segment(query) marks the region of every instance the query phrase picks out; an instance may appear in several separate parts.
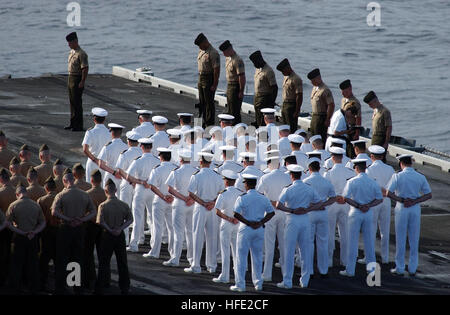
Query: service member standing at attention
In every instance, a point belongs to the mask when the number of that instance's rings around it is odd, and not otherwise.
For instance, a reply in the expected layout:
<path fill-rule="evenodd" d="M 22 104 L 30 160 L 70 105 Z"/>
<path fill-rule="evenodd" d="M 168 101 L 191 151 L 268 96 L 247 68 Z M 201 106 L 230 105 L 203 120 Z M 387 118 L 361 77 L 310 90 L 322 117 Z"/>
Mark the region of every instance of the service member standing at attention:
<path fill-rule="evenodd" d="M 350 107 L 356 107 L 356 113 L 352 113 L 353 115 L 347 121 L 350 126 L 356 126 L 354 125 L 361 126 L 361 105 L 359 101 L 353 94 L 351 81 L 348 79 L 340 83 L 339 87 L 341 91 L 343 97 L 341 101 L 341 108 L 344 112 Z M 359 129 L 355 129 L 355 133 L 349 135 L 349 141 L 359 140 Z"/>
<path fill-rule="evenodd" d="M 417 270 L 419 255 L 418 255 L 420 232 L 420 218 L 421 212 L 420 203 L 432 198 L 431 190 L 425 176 L 415 171 L 412 167 L 412 155 L 402 155 L 397 157 L 402 171 L 393 175 L 386 189 L 386 196 L 395 201 L 396 201 L 395 212 L 396 253 L 395 259 L 396 267 L 390 271 L 394 274 L 403 275 L 405 271 L 405 260 L 406 238 L 408 234 L 410 249 L 410 255 L 408 267 L 408 273 L 414 276 Z"/>
<path fill-rule="evenodd" d="M 28 145 L 24 144 L 20 149 L 19 156 L 20 160 L 20 164 L 19 169 L 22 176 L 26 177 L 29 169 L 31 167 L 35 167 L 36 165 L 32 162 L 31 161 L 31 157 L 32 155 Z"/>
<path fill-rule="evenodd" d="M 353 178 L 348 180 L 342 195 L 347 203 L 351 206 L 348 216 L 348 252 L 346 269 L 339 272 L 340 275 L 351 277 L 355 276 L 355 268 L 358 252 L 358 247 L 361 230 L 363 234 L 364 248 L 367 266 L 367 271 L 372 271 L 375 267 L 370 264 L 376 262 L 375 257 L 375 247 L 374 234 L 372 231 L 373 212 L 372 208 L 378 205 L 382 202 L 382 196 L 380 188 L 376 182 L 367 176 L 366 172 L 366 164 L 367 160 L 363 159 L 354 159 L 352 162 L 357 175 Z"/>
<path fill-rule="evenodd" d="M 41 164 L 35 167 L 36 172 L 37 170 L 38 176 L 38 181 L 39 185 L 43 186 L 48 177 L 53 175 L 52 174 L 53 166 L 51 160 L 50 162 L 51 156 L 49 147 L 45 144 L 44 144 L 40 147 L 39 152 L 39 158 L 41 162 Z"/>
<path fill-rule="evenodd" d="M 103 147 L 110 141 L 111 137 L 108 130 L 104 124 L 108 112 L 103 109 L 98 107 L 94 107 L 91 111 L 93 115 L 94 127 L 89 128 L 86 132 L 84 138 L 82 142 L 83 152 L 87 157 L 86 166 L 85 165 L 86 173 L 85 179 L 89 179 L 93 171 L 100 168 L 97 166 L 98 161 L 98 157 Z M 103 176 L 104 172 L 101 170 Z"/>
<path fill-rule="evenodd" d="M 255 121 L 254 125 L 257 129 L 260 126 L 264 126 L 265 124 L 261 110 L 263 108 L 274 108 L 276 97 L 277 97 L 278 89 L 274 71 L 265 61 L 262 56 L 261 52 L 258 50 L 251 54 L 249 58 L 253 63 L 256 68 L 254 78 L 254 86 L 255 94 L 254 99 L 255 117 Z"/>
<path fill-rule="evenodd" d="M 56 191 L 57 193 L 61 192 L 64 188 L 64 187 L 62 179 L 64 170 L 64 167 L 61 160 L 59 159 L 58 159 L 54 162 L 53 167 L 53 176 L 55 183 L 56 187 Z"/>
<path fill-rule="evenodd" d="M 67 169 L 63 178 L 65 189 L 55 197 L 52 207 L 52 215 L 62 220 L 62 224 L 57 235 L 57 245 L 56 272 L 55 289 L 57 294 L 65 293 L 66 273 L 67 264 L 71 261 L 76 262 L 81 266 L 82 273 L 84 270 L 83 262 L 84 242 L 84 231 L 83 224 L 95 217 L 96 213 L 95 207 L 91 199 L 87 193 L 75 187 L 73 173 Z M 77 287 L 76 291 L 80 291 Z"/>
<path fill-rule="evenodd" d="M 263 279 L 262 275 L 263 259 L 264 233 L 264 224 L 270 220 L 275 214 L 273 207 L 268 198 L 261 194 L 256 190 L 257 176 L 249 174 L 244 175 L 246 193 L 237 198 L 234 208 L 234 217 L 241 222 L 238 229 L 237 242 L 237 259 L 235 275 L 235 285 L 229 288 L 233 291 L 244 292 L 246 287 L 245 278 L 249 250 L 251 254 L 252 272 L 252 281 L 256 291 L 262 291 L 263 287 Z"/>
<path fill-rule="evenodd" d="M 143 137 L 151 137 L 156 132 L 152 122 L 151 117 L 152 111 L 143 109 L 141 109 L 136 111 L 138 114 L 138 118 L 140 125 L 136 127 L 135 127 L 131 130 L 137 133 Z"/>
<path fill-rule="evenodd" d="M 294 133 L 297 128 L 298 124 L 298 116 L 301 110 L 303 99 L 303 92 L 302 81 L 300 77 L 294 72 L 287 58 L 285 58 L 277 65 L 277 69 L 282 73 L 284 77 L 283 82 L 283 88 L 282 97 L 283 101 L 282 108 L 282 119 L 284 124 L 288 124 L 290 127 L 290 132 Z"/>
<path fill-rule="evenodd" d="M 38 182 L 38 175 L 36 171 L 33 167 L 30 167 L 30 168 L 27 175 L 27 179 L 29 186 L 26 188 L 27 190 L 28 197 L 34 201 L 37 201 L 38 199 L 46 194 L 45 190 Z"/>
<path fill-rule="evenodd" d="M 92 187 L 90 183 L 88 183 L 85 179 L 85 170 L 81 164 L 82 163 L 77 163 L 72 167 L 74 177 L 75 179 L 75 186 L 84 191 L 88 191 Z"/>
<path fill-rule="evenodd" d="M 379 145 L 383 147 L 387 150 L 392 130 L 392 123 L 391 114 L 389 110 L 379 101 L 376 95 L 372 90 L 364 97 L 364 101 L 374 110 L 372 118 L 372 136 L 371 145 Z"/>
<path fill-rule="evenodd" d="M 0 130 L 0 167 L 8 168 L 10 162 L 12 158 L 16 157 L 16 154 L 12 151 L 7 148 L 8 140 L 6 136 L 3 131 Z"/>
<path fill-rule="evenodd" d="M 168 119 L 166 117 L 160 116 L 154 116 L 153 115 L 152 120 L 154 124 L 155 131 L 156 131 L 154 135 L 149 138 L 152 139 L 153 143 L 152 152 L 155 155 L 159 154 L 158 153 L 157 148 L 161 147 L 168 148 L 170 145 L 169 136 L 165 130 L 166 128 L 166 124 L 168 123 Z"/>
<path fill-rule="evenodd" d="M 206 37 L 202 32 L 197 37 L 194 42 L 199 48 L 198 58 L 197 56 L 199 77 L 198 82 L 198 87 L 200 107 L 199 113 L 203 119 L 203 126 L 215 125 L 215 106 L 214 102 L 215 92 L 217 88 L 220 74 L 220 56 L 216 49 L 211 45 Z"/>
<path fill-rule="evenodd" d="M 116 186 L 110 178 L 106 183 L 105 188 L 105 192 L 107 196 L 107 200 L 99 205 L 96 223 L 100 225 L 103 229 L 101 236 L 99 256 L 99 262 L 98 279 L 96 285 L 96 294 L 102 294 L 104 288 L 107 283 L 109 278 L 111 257 L 113 253 L 115 254 L 119 276 L 119 285 L 122 295 L 127 295 L 130 287 L 130 282 L 124 233 L 123 231 L 132 223 L 133 219 L 130 208 L 127 204 L 121 201 L 116 198 Z"/>
<path fill-rule="evenodd" d="M 17 157 L 13 157 L 10 162 L 9 165 L 9 170 L 11 174 L 10 180 L 13 187 L 15 187 L 20 184 L 21 185 L 27 188 L 28 184 L 26 177 L 21 174 L 20 171 L 20 161 Z"/>
<path fill-rule="evenodd" d="M 226 58 L 227 99 L 227 113 L 234 116 L 234 124 L 237 124 L 241 122 L 241 108 L 242 102 L 244 95 L 244 90 L 246 82 L 244 61 L 241 58 L 235 51 L 229 40 L 224 41 L 219 47 L 219 48 L 223 53 Z"/>
<path fill-rule="evenodd" d="M 89 65 L 88 62 L 88 56 L 84 50 L 79 46 L 76 32 L 72 32 L 65 37 L 71 50 L 68 59 L 68 86 L 70 105 L 71 115 L 70 124 L 63 129 L 69 129 L 73 131 L 83 131 L 83 119 L 82 96 L 88 72 Z"/>
<path fill-rule="evenodd" d="M 313 135 L 321 135 L 322 139 L 325 140 L 327 136 L 327 129 L 330 125 L 331 118 L 334 112 L 335 105 L 331 90 L 325 84 L 322 80 L 320 70 L 317 68 L 309 72 L 307 76 L 309 80 L 311 80 L 313 87 L 311 94 L 312 115 L 310 127 L 311 133 Z"/>
<path fill-rule="evenodd" d="M 8 222 L 8 228 L 14 233 L 13 240 L 13 246 L 14 250 L 11 257 L 10 271 L 9 275 L 10 279 L 10 284 L 13 294 L 18 292 L 22 278 L 23 269 L 25 270 L 28 283 L 30 287 L 31 293 L 36 293 L 39 287 L 39 271 L 38 262 L 39 240 L 37 236 L 46 226 L 45 219 L 42 210 L 38 204 L 29 198 L 25 187 L 19 185 L 16 190 L 16 194 L 17 200 L 12 203 L 9 207 L 6 214 L 6 218 Z"/>

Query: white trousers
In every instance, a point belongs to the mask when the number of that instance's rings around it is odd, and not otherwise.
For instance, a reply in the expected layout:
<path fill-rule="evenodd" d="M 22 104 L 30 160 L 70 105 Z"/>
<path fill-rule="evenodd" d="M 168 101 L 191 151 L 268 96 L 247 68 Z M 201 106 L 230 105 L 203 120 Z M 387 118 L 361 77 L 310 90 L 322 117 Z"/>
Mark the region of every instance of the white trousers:
<path fill-rule="evenodd" d="M 281 211 L 275 210 L 275 216 L 265 224 L 264 239 L 264 262 L 263 279 L 271 279 L 272 277 L 273 264 L 275 245 L 276 239 L 278 239 L 278 247 L 280 255 L 280 261 L 282 273 L 283 273 L 284 269 L 285 242 L 284 237 L 285 229 L 286 215 Z"/>
<path fill-rule="evenodd" d="M 173 239 L 172 216 L 172 207 L 170 203 L 167 203 L 159 198 L 155 198 L 155 199 L 152 205 L 152 215 L 151 238 L 151 249 L 149 254 L 154 257 L 159 258 L 160 252 L 163 233 L 164 228 L 167 228 L 168 234 L 168 251 L 171 256 L 173 255 Z"/>
<path fill-rule="evenodd" d="M 367 267 L 370 266 L 370 262 L 375 262 L 374 235 L 372 230 L 373 224 L 373 214 L 372 209 L 365 213 L 351 207 L 348 217 L 348 253 L 346 269 L 347 273 L 351 275 L 355 275 L 355 267 L 358 254 L 358 249 L 360 233 L 362 230 L 364 245 L 364 249 Z"/>
<path fill-rule="evenodd" d="M 233 259 L 233 268 L 236 278 L 237 262 L 237 254 L 236 250 L 237 242 L 237 236 L 239 224 L 234 224 L 221 219 L 222 221 L 219 228 L 220 232 L 220 244 L 222 265 L 222 269 L 219 279 L 226 281 L 230 281 L 230 248 Z"/>
<path fill-rule="evenodd" d="M 312 268 L 311 270 L 311 274 L 315 273 L 314 272 L 313 266 L 314 264 L 315 242 L 317 247 L 317 266 L 320 274 L 327 274 L 329 261 L 328 254 L 329 230 L 328 214 L 328 210 L 324 210 L 316 211 L 312 211 L 308 213 L 310 219 L 311 227 L 311 235 L 310 260 L 309 264 Z"/>
<path fill-rule="evenodd" d="M 246 286 L 245 278 L 248 262 L 248 256 L 249 250 L 251 255 L 252 271 L 252 282 L 255 287 L 259 287 L 263 285 L 262 273 L 263 255 L 264 232 L 264 228 L 254 229 L 248 226 L 244 226 L 241 222 L 239 228 L 237 235 L 237 253 L 235 277 L 235 285 L 244 290 Z"/>
<path fill-rule="evenodd" d="M 217 264 L 217 219 L 216 221 L 214 210 L 209 211 L 198 204 L 195 204 L 193 212 L 192 224 L 193 230 L 193 259 L 191 267 L 195 272 L 201 271 L 200 262 L 203 249 L 203 245 L 206 236 L 206 267 L 215 271 Z"/>
<path fill-rule="evenodd" d="M 328 266 L 331 267 L 333 266 L 333 257 L 335 246 L 335 238 L 336 224 L 338 228 L 340 248 L 340 261 L 341 265 L 346 266 L 347 262 L 348 244 L 348 213 L 350 209 L 349 204 L 339 204 L 336 202 L 328 207 L 328 217 L 329 231 L 328 254 Z"/>
<path fill-rule="evenodd" d="M 120 192 L 120 197 L 119 199 L 124 202 L 131 208 L 132 208 L 132 204 L 133 196 L 134 189 L 132 185 L 131 186 L 128 182 L 124 182 L 122 179 L 122 181 L 119 188 Z M 129 227 L 128 227 L 124 229 L 124 231 L 126 243 L 127 247 L 129 244 Z"/>
<path fill-rule="evenodd" d="M 385 197 L 380 205 L 372 208 L 373 214 L 373 227 L 372 227 L 374 235 L 374 241 L 376 241 L 376 232 L 379 227 L 381 238 L 381 253 L 382 263 L 389 263 L 389 240 L 391 209 L 391 202 L 390 198 Z"/>
<path fill-rule="evenodd" d="M 183 245 L 184 240 L 186 239 L 187 251 L 187 258 L 190 264 L 192 263 L 193 250 L 192 229 L 192 222 L 193 210 L 194 206 L 186 206 L 185 202 L 181 200 L 176 199 L 172 207 L 172 212 L 173 240 L 173 252 L 171 256 L 170 262 L 177 264 L 179 264 L 180 259 L 182 251 Z"/>
<path fill-rule="evenodd" d="M 408 268 L 408 273 L 415 273 L 417 269 L 419 256 L 418 253 L 420 233 L 421 213 L 421 208 L 418 204 L 408 208 L 404 208 L 403 204 L 397 203 L 395 210 L 395 223 L 396 245 L 396 255 L 395 259 L 397 272 L 405 272 L 405 262 L 406 238 L 408 237 L 410 249 L 410 254 Z"/>
<path fill-rule="evenodd" d="M 145 239 L 144 230 L 144 217 L 146 209 L 151 212 L 152 204 L 154 193 L 149 189 L 147 189 L 141 185 L 137 185 L 135 191 L 132 204 L 132 211 L 134 220 L 132 226 L 132 231 L 130 241 L 130 247 L 137 249 L 138 243 L 143 243 Z"/>
<path fill-rule="evenodd" d="M 284 260 L 285 270 L 283 274 L 283 281 L 286 286 L 292 286 L 292 280 L 294 269 L 294 256 L 297 243 L 299 244 L 301 259 L 301 276 L 300 281 L 303 285 L 307 286 L 309 282 L 310 274 L 312 270 L 312 266 L 310 266 L 310 251 L 311 227 L 310 220 L 308 215 L 297 215 L 291 214 L 286 216 L 285 237 L 285 258 Z"/>

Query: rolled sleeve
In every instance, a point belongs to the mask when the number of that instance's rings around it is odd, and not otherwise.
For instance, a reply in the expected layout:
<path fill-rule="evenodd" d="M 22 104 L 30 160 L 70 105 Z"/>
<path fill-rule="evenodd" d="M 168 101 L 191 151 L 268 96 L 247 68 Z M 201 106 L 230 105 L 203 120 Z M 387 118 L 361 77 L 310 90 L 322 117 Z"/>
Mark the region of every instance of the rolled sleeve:
<path fill-rule="evenodd" d="M 88 60 L 88 56 L 87 54 L 83 52 L 84 53 L 80 53 L 80 68 L 83 69 L 87 67 L 89 67 Z"/>

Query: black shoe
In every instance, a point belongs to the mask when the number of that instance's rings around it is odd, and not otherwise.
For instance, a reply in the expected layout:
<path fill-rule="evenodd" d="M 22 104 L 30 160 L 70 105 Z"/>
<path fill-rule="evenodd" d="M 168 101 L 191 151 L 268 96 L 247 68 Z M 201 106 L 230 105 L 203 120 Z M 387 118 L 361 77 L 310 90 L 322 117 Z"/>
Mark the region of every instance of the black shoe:
<path fill-rule="evenodd" d="M 71 130 L 72 128 L 72 126 L 68 125 L 70 126 L 65 126 L 64 129 L 67 130 Z"/>

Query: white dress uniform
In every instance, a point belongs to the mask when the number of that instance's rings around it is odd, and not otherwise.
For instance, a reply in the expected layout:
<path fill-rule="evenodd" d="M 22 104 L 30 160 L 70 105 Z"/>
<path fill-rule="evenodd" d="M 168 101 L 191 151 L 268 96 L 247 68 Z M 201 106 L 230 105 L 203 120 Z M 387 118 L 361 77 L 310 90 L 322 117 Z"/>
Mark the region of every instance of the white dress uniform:
<path fill-rule="evenodd" d="M 418 265 L 418 252 L 420 232 L 420 218 L 421 212 L 420 203 L 406 209 L 403 203 L 397 202 L 395 208 L 395 222 L 396 244 L 396 254 L 395 258 L 396 268 L 398 273 L 403 273 L 405 269 L 405 258 L 406 238 L 408 234 L 410 249 L 410 254 L 408 268 L 408 273 L 415 273 Z M 428 194 L 432 192 L 425 176 L 417 172 L 411 167 L 406 167 L 400 172 L 393 175 L 387 186 L 387 190 L 396 194 L 398 197 L 407 199 L 408 198 L 415 199 L 420 197 L 420 194 Z"/>
<path fill-rule="evenodd" d="M 278 240 L 278 247 L 280 255 L 280 263 L 282 267 L 282 273 L 284 269 L 285 245 L 284 241 L 285 223 L 286 217 L 284 211 L 275 210 L 275 214 L 273 218 L 264 225 L 266 225 L 264 233 L 264 264 L 263 277 L 264 281 L 272 281 L 272 271 L 276 237 Z M 291 180 L 290 176 L 280 169 L 275 169 L 264 175 L 260 179 L 256 189 L 261 193 L 268 197 L 270 201 L 279 201 L 280 194 L 285 187 L 291 184 Z"/>
<path fill-rule="evenodd" d="M 328 213 L 327 208 L 322 210 L 308 212 L 311 224 L 311 239 L 310 266 L 313 266 L 314 256 L 314 240 L 316 241 L 317 247 L 317 265 L 320 274 L 327 274 L 329 261 L 328 256 L 329 228 Z M 331 182 L 323 177 L 317 172 L 313 172 L 310 176 L 303 180 L 304 183 L 309 185 L 318 193 L 320 200 L 324 202 L 331 198 L 336 196 L 334 188 Z M 312 269 L 312 275 L 313 273 L 313 267 Z"/>
<path fill-rule="evenodd" d="M 234 161 L 230 160 L 226 160 L 217 168 L 217 172 L 220 173 L 225 170 L 230 170 L 236 173 L 238 173 L 242 171 L 244 169 L 243 166 Z"/>
<path fill-rule="evenodd" d="M 196 273 L 201 272 L 200 263 L 204 240 L 206 236 L 206 265 L 209 272 L 215 272 L 217 265 L 217 232 L 218 228 L 217 224 L 216 215 L 199 204 L 197 202 L 194 207 L 192 223 L 193 227 L 193 260 L 191 264 L 191 270 Z M 220 192 L 225 188 L 221 175 L 210 168 L 201 168 L 200 171 L 192 176 L 189 183 L 188 191 L 196 195 L 204 201 L 209 202 L 215 200 Z"/>
<path fill-rule="evenodd" d="M 299 150 L 295 151 L 292 151 L 291 154 L 296 156 L 297 164 L 303 167 L 305 170 L 308 169 L 307 165 L 308 157 L 307 155 Z"/>
<path fill-rule="evenodd" d="M 268 136 L 268 143 L 274 143 L 276 144 L 280 138 L 279 136 L 278 127 L 273 123 L 269 123 L 269 124 L 265 126 Z"/>
<path fill-rule="evenodd" d="M 152 153 L 155 155 L 159 154 L 158 153 L 157 148 L 160 147 L 168 148 L 170 146 L 169 135 L 164 131 L 157 131 L 155 134 L 150 137 L 150 140 L 151 138 L 153 142 L 152 149 Z"/>
<path fill-rule="evenodd" d="M 154 194 L 150 189 L 146 189 L 142 184 L 136 184 L 132 205 L 133 216 L 134 220 L 132 224 L 132 231 L 130 241 L 130 248 L 137 251 L 138 243 L 143 243 L 145 238 L 144 233 L 144 215 L 147 208 L 147 217 L 150 221 L 149 228 L 151 224 L 152 203 Z M 150 153 L 145 153 L 140 157 L 133 161 L 128 170 L 129 175 L 140 180 L 147 181 L 153 168 L 160 164 L 160 160 Z"/>
<path fill-rule="evenodd" d="M 373 208 L 373 224 L 374 240 L 376 240 L 376 236 L 377 226 L 380 230 L 381 240 L 381 253 L 382 263 L 389 263 L 389 242 L 390 228 L 391 206 L 390 198 L 384 197 L 381 204 Z M 384 163 L 380 160 L 375 160 L 372 164 L 366 171 L 368 176 L 376 181 L 379 186 L 386 189 L 387 185 L 395 172 L 391 166 Z"/>
<path fill-rule="evenodd" d="M 278 140 L 278 147 L 281 156 L 285 156 L 290 155 L 292 150 L 291 149 L 290 142 L 288 138 L 289 137 L 283 137 Z"/>
<path fill-rule="evenodd" d="M 285 253 L 283 279 L 284 286 L 289 288 L 292 287 L 292 280 L 294 268 L 294 256 L 297 243 L 299 244 L 301 256 L 301 272 L 300 285 L 304 287 L 308 286 L 312 268 L 309 257 L 311 252 L 310 245 L 311 231 L 309 215 L 305 214 L 301 215 L 286 213 L 285 240 Z M 294 209 L 301 207 L 306 208 L 312 203 L 320 202 L 320 198 L 316 191 L 310 186 L 305 184 L 300 180 L 296 180 L 282 191 L 279 201 L 285 206 L 289 208 Z"/>
<path fill-rule="evenodd" d="M 310 152 L 314 150 L 311 143 L 309 143 L 303 142 L 301 146 L 300 151 L 304 153 L 305 155 L 308 152 Z"/>
<path fill-rule="evenodd" d="M 155 129 L 152 123 L 150 122 L 143 122 L 139 125 L 131 130 L 139 134 L 143 137 L 146 138 L 150 137 L 155 134 Z"/>
<path fill-rule="evenodd" d="M 366 165 L 367 169 L 372 163 L 372 161 L 371 159 L 366 153 L 361 153 L 357 155 L 355 159 L 364 159 L 368 161 L 366 161 Z M 351 169 L 353 169 L 354 166 L 351 160 L 345 165 L 345 166 Z"/>
<path fill-rule="evenodd" d="M 257 168 L 253 165 L 249 165 L 239 173 L 238 174 L 238 179 L 236 180 L 235 187 L 244 192 L 245 190 L 244 180 L 243 175 L 245 174 L 249 174 L 254 175 L 258 177 L 258 181 L 264 174 L 264 172 Z"/>
<path fill-rule="evenodd" d="M 335 238 L 336 224 L 338 227 L 340 246 L 340 262 L 342 266 L 346 266 L 347 262 L 348 234 L 348 214 L 351 207 L 346 203 L 341 204 L 336 202 L 328 207 L 329 238 L 328 249 L 328 255 L 329 259 L 328 264 L 329 268 L 333 266 L 333 255 L 335 247 Z M 352 170 L 346 167 L 342 163 L 334 164 L 334 166 L 324 174 L 324 178 L 330 181 L 334 187 L 335 192 L 337 196 L 342 196 L 346 184 L 348 180 L 356 176 L 356 173 Z"/>
<path fill-rule="evenodd" d="M 254 229 L 241 222 L 239 225 L 237 239 L 237 269 L 235 273 L 235 286 L 242 290 L 245 290 L 245 277 L 247 266 L 248 253 L 251 252 L 252 268 L 252 281 L 256 289 L 261 289 L 263 284 L 262 272 L 263 262 L 264 227 Z M 261 221 L 265 215 L 274 211 L 269 199 L 254 189 L 251 189 L 237 199 L 233 210 L 249 221 Z"/>
<path fill-rule="evenodd" d="M 368 269 L 370 267 L 370 263 L 375 262 L 374 234 L 372 230 L 373 212 L 372 207 L 365 213 L 351 206 L 348 217 L 348 252 L 346 270 L 347 274 L 353 276 L 355 273 L 355 266 L 358 253 L 358 247 L 360 232 L 362 229 L 364 244 L 364 250 Z M 368 177 L 366 173 L 361 173 L 348 181 L 342 194 L 344 198 L 349 198 L 360 204 L 366 204 L 371 202 L 375 199 L 383 200 L 380 188 L 375 181 Z"/>
<path fill-rule="evenodd" d="M 237 235 L 239 224 L 234 224 L 225 220 L 221 219 L 219 227 L 220 231 L 220 245 L 222 265 L 221 273 L 218 278 L 221 282 L 229 282 L 230 278 L 230 247 L 233 258 L 233 268 L 236 275 L 237 267 L 237 255 L 236 251 Z M 234 206 L 238 197 L 244 193 L 244 192 L 232 186 L 227 188 L 221 193 L 220 193 L 216 201 L 215 208 L 219 210 L 224 214 L 232 218 L 234 214 Z"/>
<path fill-rule="evenodd" d="M 108 129 L 106 128 L 104 124 L 95 124 L 94 128 L 89 128 L 86 132 L 82 144 L 83 145 L 87 144 L 89 146 L 89 150 L 97 159 L 103 147 L 111 140 L 111 136 Z M 86 168 L 86 179 L 90 179 L 90 177 L 93 171 L 99 169 L 98 165 L 89 158 L 87 158 L 86 165 L 85 170 Z M 100 171 L 102 174 L 102 178 L 104 178 L 104 171 L 100 169 Z"/>
<path fill-rule="evenodd" d="M 172 208 L 173 243 L 173 250 L 169 262 L 174 265 L 178 265 L 181 256 L 184 239 L 186 239 L 187 253 L 187 258 L 190 264 L 192 264 L 193 250 L 192 220 L 194 205 L 188 207 L 185 202 L 175 197 Z M 185 196 L 189 196 L 188 188 L 191 176 L 199 170 L 190 164 L 183 164 L 178 168 L 174 169 L 169 175 L 166 184 Z"/>
<path fill-rule="evenodd" d="M 159 196 L 155 194 L 152 205 L 152 218 L 151 241 L 151 249 L 148 254 L 150 257 L 159 258 L 161 246 L 163 230 L 165 225 L 168 232 L 168 248 L 169 254 L 173 255 L 173 237 L 172 214 L 172 205 L 159 197 Z M 152 185 L 159 189 L 163 195 L 168 195 L 168 185 L 165 183 L 169 175 L 177 166 L 170 162 L 164 160 L 161 164 L 152 169 L 148 182 L 149 185 Z"/>
<path fill-rule="evenodd" d="M 123 151 L 128 149 L 128 146 L 119 138 L 115 138 L 103 147 L 99 154 L 98 158 L 106 163 L 110 168 L 115 169 L 119 156 Z M 116 186 L 116 187 L 120 187 L 120 180 L 115 177 L 111 173 L 107 172 L 104 177 L 103 182 L 103 187 L 108 179 L 112 179 Z M 115 194 L 120 198 L 120 190 Z"/>
<path fill-rule="evenodd" d="M 332 116 L 330 122 L 330 124 L 327 130 L 328 137 L 327 138 L 325 145 L 325 150 L 327 150 L 328 151 L 331 145 L 331 141 L 335 132 L 341 132 L 345 130 L 347 130 L 347 124 L 344 113 L 343 113 L 342 109 L 338 109 L 340 110 L 335 111 Z M 346 148 L 344 144 L 344 149 Z"/>
<path fill-rule="evenodd" d="M 331 157 L 327 159 L 326 159 L 324 163 L 323 162 L 323 167 L 327 170 L 332 169 L 334 165 L 332 160 Z M 351 160 L 348 156 L 344 155 L 343 154 L 342 161 L 342 166 L 344 166 L 349 162 L 351 162 Z"/>

